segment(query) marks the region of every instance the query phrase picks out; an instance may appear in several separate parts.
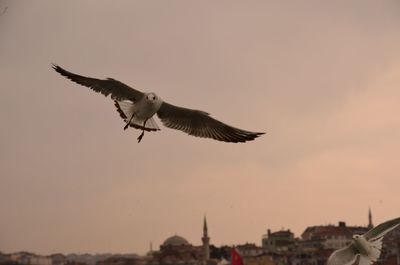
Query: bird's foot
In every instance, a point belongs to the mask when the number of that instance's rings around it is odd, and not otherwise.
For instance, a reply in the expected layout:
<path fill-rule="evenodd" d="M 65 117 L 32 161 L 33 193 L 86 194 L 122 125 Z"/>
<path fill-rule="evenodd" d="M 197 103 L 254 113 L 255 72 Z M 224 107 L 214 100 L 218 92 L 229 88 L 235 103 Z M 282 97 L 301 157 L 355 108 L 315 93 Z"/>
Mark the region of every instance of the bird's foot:
<path fill-rule="evenodd" d="M 142 131 L 142 132 L 137 139 L 138 141 L 139 144 L 142 139 L 144 135 L 144 131 Z"/>
<path fill-rule="evenodd" d="M 129 126 L 135 114 L 133 113 L 131 117 L 124 127 L 124 130 L 126 130 Z"/>

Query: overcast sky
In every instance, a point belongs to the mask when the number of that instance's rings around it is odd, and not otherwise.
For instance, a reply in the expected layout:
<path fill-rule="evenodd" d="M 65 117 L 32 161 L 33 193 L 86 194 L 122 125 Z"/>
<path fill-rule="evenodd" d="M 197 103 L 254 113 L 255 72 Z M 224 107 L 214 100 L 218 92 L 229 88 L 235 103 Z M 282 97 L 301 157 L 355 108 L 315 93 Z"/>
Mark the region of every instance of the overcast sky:
<path fill-rule="evenodd" d="M 345 221 L 351 225 L 367 225 L 368 207 L 372 209 L 375 224 L 400 215 L 399 177 L 400 123 L 400 5 L 398 1 L 281 1 L 191 1 L 185 0 L 147 1 L 19 1 L 1 0 L 1 7 L 8 6 L 7 12 L 0 17 L 0 135 L 0 252 L 27 250 L 41 254 L 81 252 L 125 252 L 146 253 L 152 240 L 155 249 L 168 237 L 175 234 L 181 235 L 194 245 L 201 245 L 203 215 L 207 214 L 211 243 L 216 245 L 252 242 L 259 244 L 266 230 L 292 229 L 298 237 L 307 226 Z M 69 81 L 52 70 L 51 63 L 56 63 L 73 72 L 98 78 L 112 77 L 143 91 L 154 92 L 169 103 L 203 110 L 231 125 L 252 131 L 265 131 L 266 135 L 246 144 L 231 144 L 188 136 L 181 132 L 162 127 L 162 132 L 147 133 L 139 145 L 136 139 L 140 132 L 134 129 L 123 130 L 124 125 L 110 99 Z"/>

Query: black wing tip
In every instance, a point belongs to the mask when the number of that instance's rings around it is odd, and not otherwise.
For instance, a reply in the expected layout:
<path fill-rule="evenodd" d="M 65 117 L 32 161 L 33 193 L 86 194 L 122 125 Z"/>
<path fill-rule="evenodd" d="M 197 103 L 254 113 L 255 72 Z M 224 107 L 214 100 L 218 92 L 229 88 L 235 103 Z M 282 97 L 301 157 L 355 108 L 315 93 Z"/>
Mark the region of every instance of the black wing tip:
<path fill-rule="evenodd" d="M 232 143 L 245 143 L 249 141 L 253 141 L 254 140 L 262 135 L 266 134 L 264 133 L 266 132 L 257 132 L 255 133 L 250 133 L 244 136 L 244 137 L 237 141 L 233 141 Z M 231 142 L 230 140 L 229 142 Z"/>
<path fill-rule="evenodd" d="M 230 127 L 231 130 L 227 131 L 218 131 L 213 130 L 212 132 L 208 131 L 207 133 L 200 133 L 196 131 L 187 131 L 183 130 L 183 131 L 192 136 L 203 138 L 207 138 L 209 139 L 227 143 L 244 143 L 250 141 L 252 141 L 261 136 L 267 133 L 263 132 L 255 132 L 247 131 Z M 179 131 L 179 128 L 172 128 L 174 129 L 178 129 Z"/>
<path fill-rule="evenodd" d="M 54 63 L 52 63 L 51 66 L 54 70 L 59 71 L 57 70 L 62 69 L 60 66 Z"/>
<path fill-rule="evenodd" d="M 52 63 L 52 69 L 53 69 L 60 74 L 66 77 L 68 77 L 69 72 L 64 69 L 58 65 L 54 63 Z"/>
<path fill-rule="evenodd" d="M 218 141 L 228 143 L 244 143 L 255 140 L 257 138 L 266 133 L 264 132 L 240 132 L 242 133 L 227 134 L 223 134 L 208 136 L 197 136 L 200 137 L 209 138 Z"/>
<path fill-rule="evenodd" d="M 250 141 L 252 141 L 261 136 L 265 134 L 265 132 L 255 132 L 243 131 L 239 131 L 241 132 L 236 132 L 232 135 L 228 135 L 231 136 L 222 140 L 224 141 L 234 143 L 244 143 Z M 228 136 L 227 134 L 226 136 Z"/>
<path fill-rule="evenodd" d="M 253 133 L 255 139 L 256 138 L 257 138 L 267 133 L 263 132 L 255 132 L 257 133 Z"/>

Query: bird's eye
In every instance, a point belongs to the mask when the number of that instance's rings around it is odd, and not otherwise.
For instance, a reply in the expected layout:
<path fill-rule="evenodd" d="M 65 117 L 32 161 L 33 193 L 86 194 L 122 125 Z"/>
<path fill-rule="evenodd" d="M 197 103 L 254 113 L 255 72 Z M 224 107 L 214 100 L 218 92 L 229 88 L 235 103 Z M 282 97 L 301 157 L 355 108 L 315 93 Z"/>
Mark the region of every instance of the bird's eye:
<path fill-rule="evenodd" d="M 153 96 L 153 100 L 157 99 L 155 98 L 157 97 Z"/>

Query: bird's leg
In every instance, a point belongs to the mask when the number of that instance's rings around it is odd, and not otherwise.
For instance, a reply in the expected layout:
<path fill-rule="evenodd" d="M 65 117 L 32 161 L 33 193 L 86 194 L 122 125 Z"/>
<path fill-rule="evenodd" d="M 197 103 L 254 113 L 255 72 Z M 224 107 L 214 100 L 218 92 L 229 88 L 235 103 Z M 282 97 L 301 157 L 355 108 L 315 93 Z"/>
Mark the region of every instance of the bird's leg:
<path fill-rule="evenodd" d="M 126 130 L 129 126 L 131 122 L 132 118 L 133 120 L 134 114 L 134 112 L 131 117 L 125 126 L 124 125 L 124 130 Z"/>
<path fill-rule="evenodd" d="M 142 132 L 137 139 L 138 141 L 139 144 L 144 135 L 145 130 L 143 129 Z M 144 123 L 143 128 L 145 128 L 145 127 L 147 120 L 145 120 Z"/>

